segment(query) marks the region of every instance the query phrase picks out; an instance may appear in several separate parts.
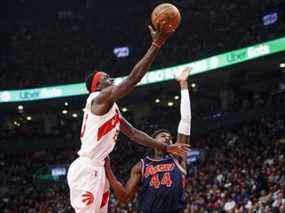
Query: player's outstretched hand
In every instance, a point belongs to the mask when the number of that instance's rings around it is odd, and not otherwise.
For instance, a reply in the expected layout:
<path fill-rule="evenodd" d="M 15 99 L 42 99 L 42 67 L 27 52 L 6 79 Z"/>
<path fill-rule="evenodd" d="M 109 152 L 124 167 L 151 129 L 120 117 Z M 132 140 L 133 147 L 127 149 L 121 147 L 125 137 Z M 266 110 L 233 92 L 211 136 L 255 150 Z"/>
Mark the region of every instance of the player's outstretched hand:
<path fill-rule="evenodd" d="M 171 32 L 163 32 L 164 27 L 165 23 L 161 23 L 163 24 L 158 24 L 156 31 L 150 24 L 148 27 L 149 28 L 152 39 L 154 45 L 158 47 L 161 47 L 169 37 L 171 35 L 176 31 L 174 30 Z"/>
<path fill-rule="evenodd" d="M 192 70 L 192 68 L 188 67 L 187 67 L 179 74 L 181 75 L 174 75 L 174 78 L 177 79 L 175 80 L 179 82 L 183 82 L 187 81 L 190 74 Z"/>
<path fill-rule="evenodd" d="M 183 157 L 187 152 L 191 151 L 190 146 L 189 144 L 171 144 L 173 145 L 168 145 L 166 149 L 166 152 L 170 154 L 174 154 L 172 155 Z"/>

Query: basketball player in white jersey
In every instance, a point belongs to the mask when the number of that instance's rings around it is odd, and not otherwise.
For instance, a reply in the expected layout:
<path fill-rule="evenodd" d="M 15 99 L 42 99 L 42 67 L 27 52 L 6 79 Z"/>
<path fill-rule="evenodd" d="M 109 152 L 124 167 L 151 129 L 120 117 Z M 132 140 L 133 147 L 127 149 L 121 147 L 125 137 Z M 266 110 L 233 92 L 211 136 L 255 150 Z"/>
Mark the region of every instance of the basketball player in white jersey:
<path fill-rule="evenodd" d="M 106 158 L 114 148 L 118 134 L 121 131 L 133 141 L 145 146 L 153 148 L 176 155 L 184 155 L 187 151 L 189 146 L 181 144 L 175 145 L 169 145 L 157 142 L 145 133 L 131 126 L 121 115 L 118 107 L 115 102 L 130 93 L 144 76 L 157 55 L 160 49 L 171 33 L 162 33 L 163 25 L 161 25 L 156 32 L 149 26 L 152 38 L 152 44 L 145 55 L 135 66 L 127 78 L 118 85 L 113 85 L 113 81 L 108 74 L 101 72 L 94 72 L 87 78 L 86 85 L 90 94 L 86 103 L 81 133 L 81 148 L 78 153 L 79 157 L 71 164 L 68 172 L 67 179 L 70 190 L 70 196 L 71 204 L 76 213 L 105 213 L 108 211 L 109 189 L 109 183 L 105 175 L 104 163 Z"/>

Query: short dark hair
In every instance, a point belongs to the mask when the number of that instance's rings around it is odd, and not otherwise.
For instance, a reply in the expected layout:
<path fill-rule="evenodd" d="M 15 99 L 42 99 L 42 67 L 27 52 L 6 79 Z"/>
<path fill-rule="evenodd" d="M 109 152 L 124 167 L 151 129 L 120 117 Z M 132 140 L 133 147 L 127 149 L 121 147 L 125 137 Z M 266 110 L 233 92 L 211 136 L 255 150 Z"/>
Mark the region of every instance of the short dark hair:
<path fill-rule="evenodd" d="M 159 129 L 155 131 L 152 135 L 153 139 L 154 138 L 161 133 L 167 133 L 171 135 L 170 131 L 169 131 L 165 129 Z"/>
<path fill-rule="evenodd" d="M 97 72 L 98 71 L 93 71 L 92 73 L 88 75 L 85 82 L 86 86 L 87 89 L 89 93 L 93 92 L 91 90 L 93 78 L 94 76 Z"/>

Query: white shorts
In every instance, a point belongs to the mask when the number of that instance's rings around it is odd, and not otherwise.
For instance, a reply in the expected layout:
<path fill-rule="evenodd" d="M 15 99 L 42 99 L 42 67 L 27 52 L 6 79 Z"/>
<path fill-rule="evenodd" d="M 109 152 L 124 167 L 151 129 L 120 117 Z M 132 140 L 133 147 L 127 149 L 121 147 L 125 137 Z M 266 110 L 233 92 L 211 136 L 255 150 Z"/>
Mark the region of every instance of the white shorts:
<path fill-rule="evenodd" d="M 67 176 L 67 180 L 70 191 L 70 197 L 71 205 L 74 209 L 76 213 L 108 213 L 109 191 L 109 181 L 106 179 L 104 165 L 98 165 L 98 163 L 95 163 L 89 159 L 80 157 L 70 165 Z"/>

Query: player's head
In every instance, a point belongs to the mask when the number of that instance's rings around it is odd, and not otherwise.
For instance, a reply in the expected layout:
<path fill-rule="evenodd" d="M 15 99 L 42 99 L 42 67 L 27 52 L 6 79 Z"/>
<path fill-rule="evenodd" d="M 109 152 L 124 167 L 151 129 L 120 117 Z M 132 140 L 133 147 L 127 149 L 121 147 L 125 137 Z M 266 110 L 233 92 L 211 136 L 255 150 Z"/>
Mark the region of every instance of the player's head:
<path fill-rule="evenodd" d="M 172 143 L 172 138 L 171 134 L 168 130 L 164 129 L 160 129 L 156 131 L 152 134 L 152 137 L 158 141 L 159 142 L 168 144 L 172 144 L 173 142 Z"/>
<path fill-rule="evenodd" d="M 87 89 L 89 92 L 90 93 L 97 91 L 101 91 L 103 89 L 112 85 L 113 85 L 113 80 L 107 73 L 100 71 L 94 71 L 87 77 L 86 81 L 86 85 Z"/>
<path fill-rule="evenodd" d="M 164 129 L 158 129 L 160 130 L 156 130 L 152 135 L 153 138 L 158 142 L 163 143 L 170 144 L 174 143 L 172 141 L 171 133 L 168 130 Z M 156 157 L 161 157 L 165 156 L 166 153 L 164 153 L 156 149 L 153 151 L 155 151 L 154 153 Z"/>

